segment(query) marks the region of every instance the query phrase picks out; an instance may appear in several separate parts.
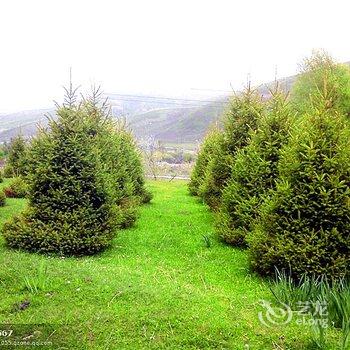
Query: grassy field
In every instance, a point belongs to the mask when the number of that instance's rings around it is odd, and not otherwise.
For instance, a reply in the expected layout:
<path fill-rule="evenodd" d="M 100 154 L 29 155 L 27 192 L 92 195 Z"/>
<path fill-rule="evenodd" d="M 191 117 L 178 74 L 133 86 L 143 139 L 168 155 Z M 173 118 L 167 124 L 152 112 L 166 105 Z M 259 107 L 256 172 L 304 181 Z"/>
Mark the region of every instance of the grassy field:
<path fill-rule="evenodd" d="M 178 181 L 168 182 L 156 181 L 148 184 L 155 195 L 152 203 L 141 208 L 140 217 L 135 227 L 119 232 L 111 248 L 98 256 L 81 258 L 48 257 L 8 250 L 0 239 L 0 324 L 47 324 L 54 329 L 49 338 L 53 343 L 55 349 L 264 349 L 313 349 L 310 340 L 311 334 L 309 328 L 292 323 L 287 326 L 266 327 L 259 322 L 258 312 L 262 310 L 259 299 L 272 299 L 267 283 L 249 272 L 246 252 L 234 249 L 218 242 L 213 233 L 213 217 L 206 207 L 187 194 L 186 183 Z M 25 206 L 25 200 L 8 199 L 7 205 L 0 209 L 1 223 Z"/>

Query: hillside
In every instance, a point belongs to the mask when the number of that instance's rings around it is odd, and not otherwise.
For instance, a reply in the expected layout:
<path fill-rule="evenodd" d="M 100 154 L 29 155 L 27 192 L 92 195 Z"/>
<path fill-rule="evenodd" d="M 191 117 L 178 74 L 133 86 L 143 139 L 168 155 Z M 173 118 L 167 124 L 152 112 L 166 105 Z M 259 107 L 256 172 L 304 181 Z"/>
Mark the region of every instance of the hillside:
<path fill-rule="evenodd" d="M 219 98 L 202 100 L 201 99 L 177 98 L 162 96 L 133 95 L 119 94 L 107 94 L 104 95 L 109 101 L 113 114 L 116 118 L 123 117 L 135 134 L 138 139 L 143 139 L 154 138 L 166 143 L 192 143 L 201 140 L 206 132 L 210 124 L 218 120 L 224 109 L 229 97 L 225 96 Z M 54 110 L 47 109 L 43 110 L 36 110 L 0 115 L 0 142 L 8 141 L 13 137 L 20 133 L 26 137 L 32 137 L 36 132 L 38 123 L 44 126 L 47 124 L 45 114 L 52 114 Z M 280 85 L 286 90 L 289 91 L 297 76 L 291 76 L 279 80 Z M 273 82 L 258 87 L 263 96 L 269 95 L 268 88 Z"/>
<path fill-rule="evenodd" d="M 180 143 L 187 142 L 194 142 L 202 138 L 209 124 L 218 118 L 222 112 L 225 104 L 225 98 L 211 103 L 199 101 L 180 102 L 175 99 L 163 98 L 153 98 L 144 99 L 124 100 L 122 96 L 120 101 L 114 95 L 108 95 L 112 110 L 113 115 L 117 118 L 124 118 L 138 139 L 146 139 L 151 137 L 164 142 Z M 47 120 L 45 116 L 48 114 L 53 115 L 53 110 L 45 109 L 47 110 L 36 110 L 0 115 L 0 142 L 7 142 L 19 133 L 28 138 L 36 134 L 38 122 L 43 126 L 47 126 Z"/>
<path fill-rule="evenodd" d="M 37 124 L 46 125 L 47 117 L 46 119 L 45 115 L 53 113 L 54 109 L 42 109 L 40 110 L 35 110 L 23 111 L 19 112 L 0 115 L 0 142 L 8 141 L 13 137 L 20 133 L 27 137 L 34 135 L 37 129 Z"/>
<path fill-rule="evenodd" d="M 138 138 L 142 138 L 153 137 L 164 142 L 179 143 L 193 142 L 201 139 L 204 135 L 209 125 L 220 117 L 224 108 L 224 104 L 211 104 L 201 107 L 196 107 L 170 108 L 151 111 L 133 116 L 128 119 L 130 126 Z"/>

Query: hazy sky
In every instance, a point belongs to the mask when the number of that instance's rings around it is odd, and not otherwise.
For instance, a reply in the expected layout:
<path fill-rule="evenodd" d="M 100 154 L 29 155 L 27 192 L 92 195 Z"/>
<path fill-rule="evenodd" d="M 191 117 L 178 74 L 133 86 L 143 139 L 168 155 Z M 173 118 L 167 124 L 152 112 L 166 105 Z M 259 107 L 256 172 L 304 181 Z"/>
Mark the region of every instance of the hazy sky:
<path fill-rule="evenodd" d="M 255 83 L 274 79 L 276 66 L 278 77 L 294 74 L 297 70 L 297 63 L 314 48 L 325 48 L 339 61 L 350 60 L 349 22 L 350 2 L 337 0 L 327 1 L 314 0 L 292 1 L 250 1 L 160 0 L 126 1 L 50 0 L 43 1 L 35 0 L 2 0 L 0 16 L 1 48 L 0 65 L 1 83 L 0 111 L 5 111 L 47 107 L 52 105 L 52 99 L 60 100 L 62 96 L 62 85 L 68 81 L 69 66 L 73 69 L 74 83 L 87 87 L 93 83 L 100 84 L 106 92 L 182 94 L 195 93 L 197 89 L 230 90 L 230 82 L 237 89 L 246 82 L 248 72 Z"/>

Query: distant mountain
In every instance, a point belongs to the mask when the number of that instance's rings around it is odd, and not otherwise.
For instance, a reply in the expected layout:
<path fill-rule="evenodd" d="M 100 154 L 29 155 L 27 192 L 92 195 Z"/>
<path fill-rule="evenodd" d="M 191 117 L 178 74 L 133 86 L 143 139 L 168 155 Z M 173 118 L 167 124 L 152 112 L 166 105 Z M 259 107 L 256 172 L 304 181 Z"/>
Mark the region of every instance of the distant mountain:
<path fill-rule="evenodd" d="M 193 143 L 202 139 L 211 123 L 218 121 L 223 112 L 228 101 L 228 96 L 224 96 L 212 100 L 184 98 L 176 98 L 164 96 L 132 95 L 122 94 L 104 94 L 108 99 L 111 106 L 112 113 L 115 118 L 124 118 L 138 139 L 146 139 L 151 137 L 166 143 Z M 54 115 L 54 109 L 46 109 L 44 110 L 36 110 L 0 115 L 0 142 L 8 141 L 15 136 L 21 133 L 23 136 L 28 137 L 35 135 L 38 123 L 44 126 L 48 124 L 44 114 L 49 114 Z M 289 91 L 297 76 L 296 75 L 277 80 L 281 87 L 287 91 Z M 269 89 L 275 82 L 262 85 L 258 88 L 261 94 L 266 98 L 269 94 Z"/>
<path fill-rule="evenodd" d="M 211 122 L 219 118 L 219 117 L 228 98 L 222 98 L 216 101 L 188 99 L 135 95 L 124 95 L 106 94 L 112 109 L 112 113 L 115 118 L 124 118 L 138 139 L 146 139 L 151 137 L 164 142 L 178 143 L 189 142 L 194 142 L 202 138 Z M 0 115 L 0 142 L 6 142 L 20 133 L 27 138 L 32 137 L 37 131 L 37 125 L 46 126 L 48 122 L 45 115 L 49 114 L 53 117 L 55 114 L 54 109 L 47 109 L 43 110 L 34 110 L 8 114 Z"/>
<path fill-rule="evenodd" d="M 111 106 L 113 116 L 117 118 L 124 118 L 138 139 L 146 139 L 151 137 L 166 143 L 192 143 L 201 140 L 206 132 L 210 124 L 218 121 L 223 112 L 228 101 L 228 96 L 217 98 L 212 101 L 187 98 L 177 98 L 162 96 L 115 94 L 104 94 L 108 99 Z M 26 137 L 30 137 L 36 134 L 38 123 L 44 126 L 47 125 L 47 121 L 46 114 L 55 115 L 54 109 L 41 109 L 8 114 L 0 114 L 0 142 L 8 141 L 16 135 L 21 134 Z M 281 87 L 287 91 L 290 91 L 292 85 L 298 76 L 296 75 L 277 80 Z M 269 88 L 276 82 L 272 82 L 262 85 L 258 88 L 263 97 L 268 97 L 269 93 Z M 344 64 L 350 65 L 350 61 Z"/>
<path fill-rule="evenodd" d="M 31 137 L 36 133 L 38 125 L 47 125 L 47 119 L 44 115 L 54 114 L 54 109 L 43 109 L 39 110 L 32 110 L 6 114 L 0 115 L 0 142 L 8 141 L 12 138 L 21 133 L 24 137 Z"/>
<path fill-rule="evenodd" d="M 138 138 L 142 138 L 153 137 L 158 140 L 165 142 L 180 143 L 194 142 L 202 139 L 209 125 L 220 117 L 224 108 L 225 102 L 224 100 L 198 107 L 179 107 L 154 110 L 128 117 L 127 121 L 133 131 Z"/>
<path fill-rule="evenodd" d="M 211 122 L 219 118 L 229 97 L 216 98 L 215 100 L 186 98 L 176 98 L 160 96 L 126 95 L 121 95 L 109 94 L 108 97 L 111 104 L 114 116 L 118 117 L 123 116 L 138 139 L 143 139 L 151 137 L 164 142 L 178 143 L 193 142 L 201 139 L 205 133 L 208 126 Z"/>

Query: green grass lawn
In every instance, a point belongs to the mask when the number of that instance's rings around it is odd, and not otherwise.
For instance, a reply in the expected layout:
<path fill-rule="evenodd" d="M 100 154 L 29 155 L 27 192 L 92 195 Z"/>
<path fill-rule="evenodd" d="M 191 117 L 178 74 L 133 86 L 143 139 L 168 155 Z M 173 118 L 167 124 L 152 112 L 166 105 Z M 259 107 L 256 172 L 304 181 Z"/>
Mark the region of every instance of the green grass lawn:
<path fill-rule="evenodd" d="M 186 183 L 178 181 L 168 182 L 156 181 L 148 184 L 155 195 L 152 203 L 141 208 L 139 220 L 133 228 L 119 232 L 111 248 L 97 256 L 81 258 L 48 257 L 10 250 L 5 247 L 2 237 L 0 243 L 0 324 L 51 324 L 55 331 L 50 338 L 56 345 L 55 349 L 62 345 L 61 349 L 270 349 L 311 349 L 309 328 L 292 323 L 286 326 L 267 327 L 259 323 L 258 312 L 262 310 L 259 299 L 272 299 L 267 283 L 249 272 L 247 253 L 224 245 L 217 241 L 213 232 L 213 217 L 205 206 L 187 194 Z M 25 200 L 8 199 L 6 207 L 0 208 L 1 223 L 25 207 Z M 26 301 L 30 303 L 23 311 L 17 306 Z"/>

